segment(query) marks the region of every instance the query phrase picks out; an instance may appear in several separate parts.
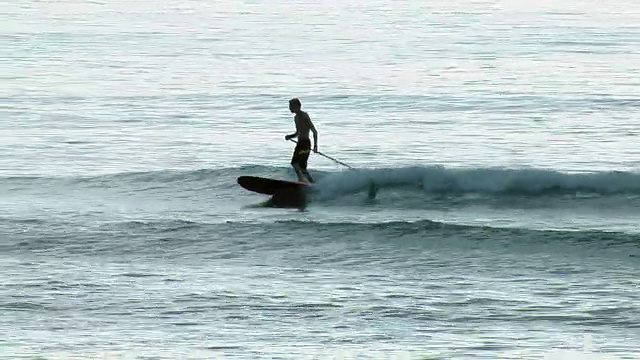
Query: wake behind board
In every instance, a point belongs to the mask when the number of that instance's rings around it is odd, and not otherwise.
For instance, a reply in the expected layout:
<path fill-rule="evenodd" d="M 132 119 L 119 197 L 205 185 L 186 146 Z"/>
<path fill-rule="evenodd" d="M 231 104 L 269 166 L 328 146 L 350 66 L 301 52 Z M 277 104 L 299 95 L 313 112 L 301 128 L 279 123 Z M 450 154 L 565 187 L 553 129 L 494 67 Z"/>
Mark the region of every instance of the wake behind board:
<path fill-rule="evenodd" d="M 237 178 L 238 184 L 247 190 L 268 195 L 274 195 L 285 192 L 296 192 L 304 189 L 310 186 L 310 184 L 296 181 L 292 181 L 275 179 L 253 176 L 241 176 Z"/>

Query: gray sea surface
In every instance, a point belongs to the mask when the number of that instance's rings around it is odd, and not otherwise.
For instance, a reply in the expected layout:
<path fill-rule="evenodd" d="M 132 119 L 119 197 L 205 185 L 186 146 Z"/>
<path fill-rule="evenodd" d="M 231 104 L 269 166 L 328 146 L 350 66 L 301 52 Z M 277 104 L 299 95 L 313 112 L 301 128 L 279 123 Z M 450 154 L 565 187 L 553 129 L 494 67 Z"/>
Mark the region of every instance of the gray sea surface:
<path fill-rule="evenodd" d="M 640 2 L 629 0 L 599 1 L 341 1 L 23 0 L 0 3 L 0 359 L 546 359 L 640 359 L 640 24 Z M 298 96 L 319 131 L 319 150 L 308 161 L 316 180 L 305 211 L 260 206 L 268 196 L 246 191 L 235 180 L 246 175 L 295 180 L 289 164 L 294 145 L 283 138 L 295 130 L 287 100 Z M 372 181 L 379 188 L 374 200 L 366 196 Z"/>

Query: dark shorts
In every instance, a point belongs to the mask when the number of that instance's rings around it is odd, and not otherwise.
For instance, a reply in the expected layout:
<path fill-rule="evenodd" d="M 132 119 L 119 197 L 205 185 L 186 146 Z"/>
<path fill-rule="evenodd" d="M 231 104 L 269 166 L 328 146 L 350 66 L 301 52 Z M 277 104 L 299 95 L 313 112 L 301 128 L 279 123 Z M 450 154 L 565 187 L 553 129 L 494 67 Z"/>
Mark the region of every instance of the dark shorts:
<path fill-rule="evenodd" d="M 303 169 L 307 169 L 307 165 L 309 156 L 311 151 L 311 143 L 309 139 L 303 139 L 299 140 L 294 150 L 293 156 L 291 162 L 293 164 L 297 164 Z"/>

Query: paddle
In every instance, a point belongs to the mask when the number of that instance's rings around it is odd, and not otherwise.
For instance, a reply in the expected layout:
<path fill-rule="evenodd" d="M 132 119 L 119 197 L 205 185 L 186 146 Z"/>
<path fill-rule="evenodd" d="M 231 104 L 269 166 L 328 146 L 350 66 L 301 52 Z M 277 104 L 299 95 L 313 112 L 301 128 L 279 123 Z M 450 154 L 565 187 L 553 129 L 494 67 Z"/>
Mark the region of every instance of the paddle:
<path fill-rule="evenodd" d="M 339 164 L 344 166 L 350 169 L 351 170 L 356 170 L 351 166 L 334 158 L 324 154 L 318 151 L 314 152 Z M 298 143 L 294 140 L 292 139 L 288 139 L 291 141 L 297 144 Z"/>
<path fill-rule="evenodd" d="M 368 198 L 370 199 L 374 199 L 377 193 L 377 187 L 373 181 L 374 180 L 370 180 L 368 191 Z M 355 168 L 347 164 L 327 155 L 322 153 L 318 151 L 314 152 L 326 158 L 346 167 L 351 170 L 355 170 Z M 297 144 L 296 140 L 290 139 L 289 140 Z"/>

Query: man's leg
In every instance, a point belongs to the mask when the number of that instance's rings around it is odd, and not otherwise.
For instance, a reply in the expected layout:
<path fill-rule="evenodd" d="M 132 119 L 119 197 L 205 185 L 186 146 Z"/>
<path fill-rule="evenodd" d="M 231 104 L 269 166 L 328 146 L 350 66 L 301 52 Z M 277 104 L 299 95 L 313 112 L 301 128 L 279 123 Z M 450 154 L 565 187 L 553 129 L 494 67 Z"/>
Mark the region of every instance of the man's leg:
<path fill-rule="evenodd" d="M 307 166 L 308 160 L 311 150 L 310 142 L 302 142 L 301 140 L 295 148 L 291 163 L 297 175 L 299 181 L 302 182 L 314 183 L 315 182 L 313 178 L 307 170 Z"/>
<path fill-rule="evenodd" d="M 297 162 L 292 162 L 292 165 L 295 171 L 299 182 L 307 182 L 307 177 L 306 179 L 305 171 L 301 168 L 300 164 L 296 163 Z"/>
<path fill-rule="evenodd" d="M 296 174 L 299 182 L 306 182 L 306 180 L 304 172 L 301 166 L 301 158 L 300 149 L 297 145 L 291 160 L 291 164 Z"/>
<path fill-rule="evenodd" d="M 300 154 L 300 165 L 301 171 L 306 178 L 309 183 L 314 183 L 315 181 L 308 171 L 307 168 L 308 161 L 310 154 L 310 148 L 308 149 L 305 148 L 303 153 Z"/>
<path fill-rule="evenodd" d="M 305 166 L 306 164 L 303 158 L 299 157 L 293 160 L 292 160 L 291 164 L 295 171 L 298 178 L 298 181 L 303 182 L 313 183 L 315 182 L 312 176 L 310 175 Z"/>
<path fill-rule="evenodd" d="M 314 179 L 309 172 L 305 169 L 304 172 L 305 175 L 308 180 L 309 183 L 315 183 L 315 180 Z"/>
<path fill-rule="evenodd" d="M 308 161 L 311 151 L 311 143 L 308 139 L 304 145 L 304 151 L 301 155 L 300 158 L 300 162 L 301 168 L 303 172 L 309 183 L 314 183 L 315 181 L 307 169 Z"/>

